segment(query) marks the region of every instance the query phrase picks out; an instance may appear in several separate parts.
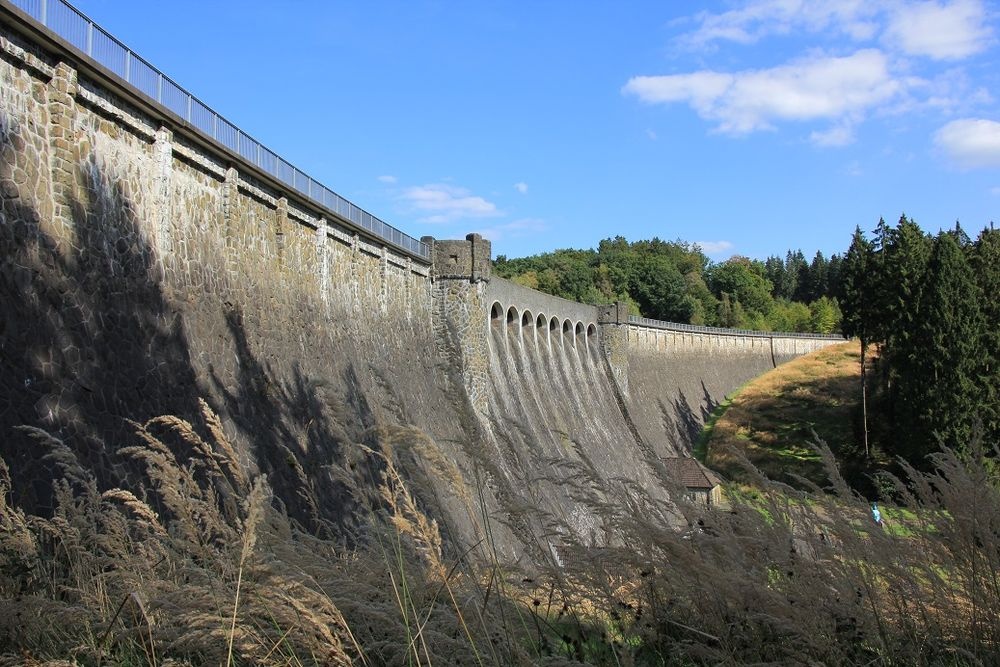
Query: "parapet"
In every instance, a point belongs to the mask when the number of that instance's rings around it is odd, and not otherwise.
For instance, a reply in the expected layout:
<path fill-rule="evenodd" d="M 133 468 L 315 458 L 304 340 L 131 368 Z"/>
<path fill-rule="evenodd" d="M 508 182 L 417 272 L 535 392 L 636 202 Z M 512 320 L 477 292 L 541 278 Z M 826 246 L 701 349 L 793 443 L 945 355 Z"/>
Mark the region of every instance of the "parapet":
<path fill-rule="evenodd" d="M 620 301 L 612 304 L 597 306 L 597 318 L 599 324 L 628 324 L 629 320 L 629 311 L 627 303 Z"/>
<path fill-rule="evenodd" d="M 489 282 L 491 275 L 491 241 L 482 238 L 480 234 L 468 234 L 465 240 L 437 240 L 427 235 L 420 240 L 432 247 L 433 275 L 435 279 L 464 279 L 473 282 Z"/>

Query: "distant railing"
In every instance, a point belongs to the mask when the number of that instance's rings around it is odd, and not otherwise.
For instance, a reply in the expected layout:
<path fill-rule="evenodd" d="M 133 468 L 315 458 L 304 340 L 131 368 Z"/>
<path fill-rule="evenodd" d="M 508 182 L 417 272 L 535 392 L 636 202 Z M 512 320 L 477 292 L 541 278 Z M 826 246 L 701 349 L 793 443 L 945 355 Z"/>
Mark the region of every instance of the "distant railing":
<path fill-rule="evenodd" d="M 328 210 L 373 235 L 425 260 L 431 257 L 429 246 L 397 229 L 353 204 L 286 161 L 221 116 L 132 51 L 64 0 L 10 0 L 12 4 L 127 83 L 132 88 L 184 120 L 189 124 L 240 156 L 248 162 Z"/>
<path fill-rule="evenodd" d="M 829 340 L 844 340 L 843 336 L 835 334 L 827 334 L 784 332 L 767 332 L 751 330 L 722 328 L 667 322 L 630 315 L 628 319 L 630 323 L 653 328 L 676 331 L 700 333 L 719 335 L 731 335 L 774 338 L 809 338 Z"/>

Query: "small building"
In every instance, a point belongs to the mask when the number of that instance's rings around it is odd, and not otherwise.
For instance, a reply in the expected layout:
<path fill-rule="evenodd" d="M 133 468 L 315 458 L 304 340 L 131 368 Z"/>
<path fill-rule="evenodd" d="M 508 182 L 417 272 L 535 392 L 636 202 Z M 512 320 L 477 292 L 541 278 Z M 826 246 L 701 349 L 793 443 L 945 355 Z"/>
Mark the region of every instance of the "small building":
<path fill-rule="evenodd" d="M 664 458 L 667 469 L 686 490 L 685 496 L 689 501 L 712 508 L 720 507 L 724 503 L 721 485 L 723 481 L 717 474 L 693 458 L 685 457 Z"/>

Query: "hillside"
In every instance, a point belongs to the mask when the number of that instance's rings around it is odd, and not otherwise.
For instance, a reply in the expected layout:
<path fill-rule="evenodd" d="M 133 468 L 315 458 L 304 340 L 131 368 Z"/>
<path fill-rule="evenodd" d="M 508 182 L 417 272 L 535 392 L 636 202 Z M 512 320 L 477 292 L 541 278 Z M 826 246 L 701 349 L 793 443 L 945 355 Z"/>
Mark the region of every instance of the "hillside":
<path fill-rule="evenodd" d="M 854 425 L 859 402 L 860 350 L 855 341 L 832 346 L 789 362 L 745 385 L 717 410 L 702 440 L 700 449 L 709 465 L 723 473 L 729 480 L 746 481 L 750 478 L 739 461 L 742 455 L 770 479 L 800 485 L 795 477 L 800 476 L 824 487 L 828 481 L 819 453 L 810 445 L 818 438 L 827 444 L 839 460 L 854 460 L 856 452 Z"/>

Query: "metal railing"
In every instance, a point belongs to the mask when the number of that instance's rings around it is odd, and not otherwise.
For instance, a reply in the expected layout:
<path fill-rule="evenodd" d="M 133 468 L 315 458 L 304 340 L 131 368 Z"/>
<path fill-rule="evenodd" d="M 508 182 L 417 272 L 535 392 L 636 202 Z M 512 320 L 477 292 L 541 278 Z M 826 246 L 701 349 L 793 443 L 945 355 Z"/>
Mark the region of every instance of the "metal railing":
<path fill-rule="evenodd" d="M 843 336 L 834 334 L 799 333 L 795 332 L 768 332 L 751 330 L 710 327 L 662 321 L 630 315 L 628 323 L 654 328 L 675 331 L 699 333 L 718 335 L 731 335 L 774 338 L 804 338 L 834 340 L 844 340 Z"/>
<path fill-rule="evenodd" d="M 428 246 L 362 209 L 315 180 L 245 133 L 128 48 L 65 0 L 10 0 L 12 4 L 90 58 L 119 77 L 133 89 L 184 120 L 191 126 L 232 151 L 257 168 L 343 219 L 409 253 L 429 261 L 432 254 Z"/>

